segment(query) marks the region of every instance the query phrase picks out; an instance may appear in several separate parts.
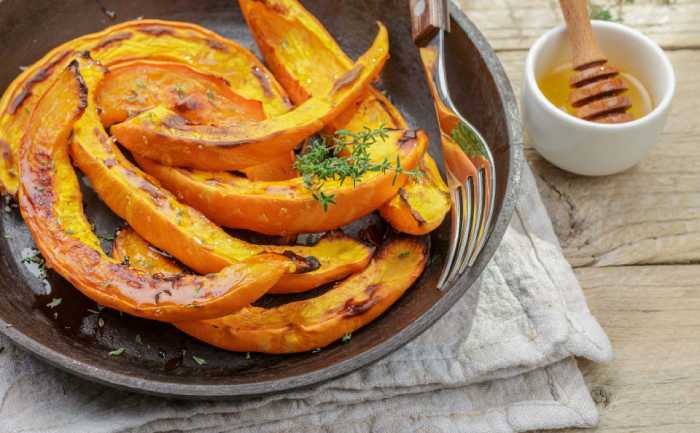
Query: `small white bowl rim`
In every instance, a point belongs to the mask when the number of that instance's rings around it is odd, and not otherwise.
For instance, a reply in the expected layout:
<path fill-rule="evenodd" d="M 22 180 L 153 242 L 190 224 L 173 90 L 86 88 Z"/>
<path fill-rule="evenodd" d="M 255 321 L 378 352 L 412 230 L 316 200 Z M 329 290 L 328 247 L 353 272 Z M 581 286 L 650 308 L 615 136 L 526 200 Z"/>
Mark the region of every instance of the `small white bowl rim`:
<path fill-rule="evenodd" d="M 643 44 L 649 46 L 655 53 L 661 62 L 666 74 L 670 79 L 669 88 L 659 103 L 655 106 L 651 112 L 640 118 L 629 122 L 613 124 L 598 123 L 580 119 L 561 110 L 549 101 L 541 91 L 534 75 L 534 67 L 535 59 L 539 56 L 545 42 L 558 34 L 566 32 L 566 26 L 562 24 L 549 30 L 539 37 L 528 52 L 525 65 L 526 85 L 533 89 L 535 95 L 547 108 L 563 121 L 587 128 L 606 130 L 618 130 L 635 127 L 654 120 L 668 109 L 675 93 L 676 83 L 675 72 L 669 59 L 657 43 L 639 31 L 619 23 L 596 20 L 592 20 L 592 26 L 597 27 L 608 27 L 615 31 L 621 32 Z"/>

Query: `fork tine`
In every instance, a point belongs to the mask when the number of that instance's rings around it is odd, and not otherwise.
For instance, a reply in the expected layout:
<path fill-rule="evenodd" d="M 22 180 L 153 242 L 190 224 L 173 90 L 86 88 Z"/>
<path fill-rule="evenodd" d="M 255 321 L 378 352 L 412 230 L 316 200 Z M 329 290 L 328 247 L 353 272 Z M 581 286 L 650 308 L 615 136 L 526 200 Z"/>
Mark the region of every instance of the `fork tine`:
<path fill-rule="evenodd" d="M 479 253 L 483 247 L 489 235 L 491 226 L 493 220 L 494 204 L 490 191 L 493 191 L 495 187 L 495 179 L 491 176 L 488 173 L 485 169 L 481 169 L 478 174 L 480 183 L 482 183 L 483 187 L 487 192 L 484 197 L 484 207 L 486 211 L 483 218 L 482 229 L 479 236 L 478 246 L 474 254 L 469 261 L 469 266 L 473 265 L 477 258 Z"/>
<path fill-rule="evenodd" d="M 473 182 L 474 186 L 472 192 L 474 206 L 473 207 L 474 211 L 472 215 L 472 225 L 468 237 L 469 241 L 467 250 L 458 258 L 459 270 L 459 274 L 463 273 L 466 269 L 471 257 L 476 255 L 477 246 L 481 233 L 484 211 L 484 189 L 482 183 L 479 178 L 475 182 L 473 177 L 468 178 Z M 477 174 L 477 179 L 481 172 L 480 170 Z"/>
<path fill-rule="evenodd" d="M 462 218 L 462 213 L 461 194 L 458 187 L 449 189 L 453 205 L 451 211 L 451 231 L 448 249 L 448 251 L 443 269 L 437 287 L 442 290 L 450 275 L 455 261 L 457 248 L 460 241 Z"/>
<path fill-rule="evenodd" d="M 459 235 L 459 246 L 457 250 L 448 281 L 454 281 L 461 273 L 461 262 L 471 242 L 471 235 L 474 226 L 473 211 L 473 199 L 474 187 L 473 180 L 470 176 L 467 180 L 464 185 L 460 185 L 460 196 L 462 208 L 462 220 L 461 231 Z"/>

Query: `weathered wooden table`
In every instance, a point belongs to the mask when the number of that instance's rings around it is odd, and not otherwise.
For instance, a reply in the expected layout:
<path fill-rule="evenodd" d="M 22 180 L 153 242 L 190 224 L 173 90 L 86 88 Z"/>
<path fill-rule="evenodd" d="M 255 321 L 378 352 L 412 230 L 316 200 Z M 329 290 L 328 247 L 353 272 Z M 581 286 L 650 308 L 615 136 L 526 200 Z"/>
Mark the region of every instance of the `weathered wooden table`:
<path fill-rule="evenodd" d="M 666 51 L 676 71 L 678 84 L 671 114 L 665 132 L 651 154 L 638 166 L 622 174 L 600 178 L 588 178 L 567 174 L 543 160 L 531 147 L 526 146 L 526 156 L 535 173 L 540 191 L 552 218 L 564 252 L 580 279 L 591 309 L 610 337 L 615 351 L 615 360 L 609 365 L 594 365 L 584 360 L 579 361 L 593 396 L 601 411 L 601 423 L 596 432 L 700 433 L 700 0 L 593 0 L 593 4 L 600 6 L 625 24 L 637 28 L 658 42 Z M 556 0 L 458 0 L 459 4 L 486 36 L 497 51 L 518 95 L 527 50 L 539 35 L 562 21 Z"/>

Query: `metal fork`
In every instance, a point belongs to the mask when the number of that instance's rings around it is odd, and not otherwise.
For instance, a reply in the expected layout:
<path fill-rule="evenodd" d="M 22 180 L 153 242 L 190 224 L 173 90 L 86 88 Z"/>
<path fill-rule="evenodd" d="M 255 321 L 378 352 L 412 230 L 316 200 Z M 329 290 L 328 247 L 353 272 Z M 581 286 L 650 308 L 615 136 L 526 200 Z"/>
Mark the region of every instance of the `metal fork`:
<path fill-rule="evenodd" d="M 472 266 L 490 233 L 494 210 L 493 198 L 496 190 L 494 160 L 488 145 L 476 128 L 467 121 L 456 108 L 450 96 L 447 81 L 445 62 L 445 38 L 449 28 L 449 14 L 447 0 L 410 0 L 413 36 L 415 42 L 420 48 L 420 53 L 434 100 L 442 135 L 442 145 L 452 204 L 452 225 L 447 257 L 437 286 L 441 290 L 465 272 L 468 267 Z"/>

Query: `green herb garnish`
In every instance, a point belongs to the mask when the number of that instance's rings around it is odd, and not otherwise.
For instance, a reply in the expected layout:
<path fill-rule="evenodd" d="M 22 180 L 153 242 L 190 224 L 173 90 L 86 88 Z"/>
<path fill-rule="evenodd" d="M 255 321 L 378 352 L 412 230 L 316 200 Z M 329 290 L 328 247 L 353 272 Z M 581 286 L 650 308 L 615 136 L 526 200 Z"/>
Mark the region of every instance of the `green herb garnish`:
<path fill-rule="evenodd" d="M 108 354 L 113 357 L 120 356 L 125 352 L 125 349 L 123 348 L 118 348 L 118 349 L 111 351 Z"/>
<path fill-rule="evenodd" d="M 192 358 L 197 364 L 201 366 L 202 365 L 206 364 L 206 360 L 200 357 L 193 355 Z"/>
<path fill-rule="evenodd" d="M 396 173 L 394 183 L 401 172 L 414 176 L 421 175 L 419 170 L 407 171 L 402 169 L 398 156 L 395 165 L 386 159 L 380 163 L 375 163 L 370 160 L 369 148 L 378 141 L 387 139 L 390 130 L 383 125 L 373 130 L 366 127 L 362 131 L 356 132 L 345 130 L 337 130 L 333 136 L 322 135 L 315 137 L 310 143 L 306 151 L 295 159 L 294 167 L 303 178 L 305 187 L 312 192 L 313 197 L 323 205 L 324 211 L 327 211 L 328 206 L 335 203 L 335 195 L 323 192 L 324 182 L 331 181 L 338 181 L 341 185 L 348 179 L 355 185 L 367 172 L 380 172 L 384 173 L 388 170 L 392 170 Z"/>
<path fill-rule="evenodd" d="M 341 340 L 343 343 L 347 343 L 347 342 L 351 341 L 352 335 L 351 333 L 346 333 L 346 334 L 342 336 Z"/>
<path fill-rule="evenodd" d="M 52 301 L 46 304 L 46 307 L 54 309 L 52 308 L 54 308 L 58 306 L 62 303 L 62 298 L 53 298 Z"/>

